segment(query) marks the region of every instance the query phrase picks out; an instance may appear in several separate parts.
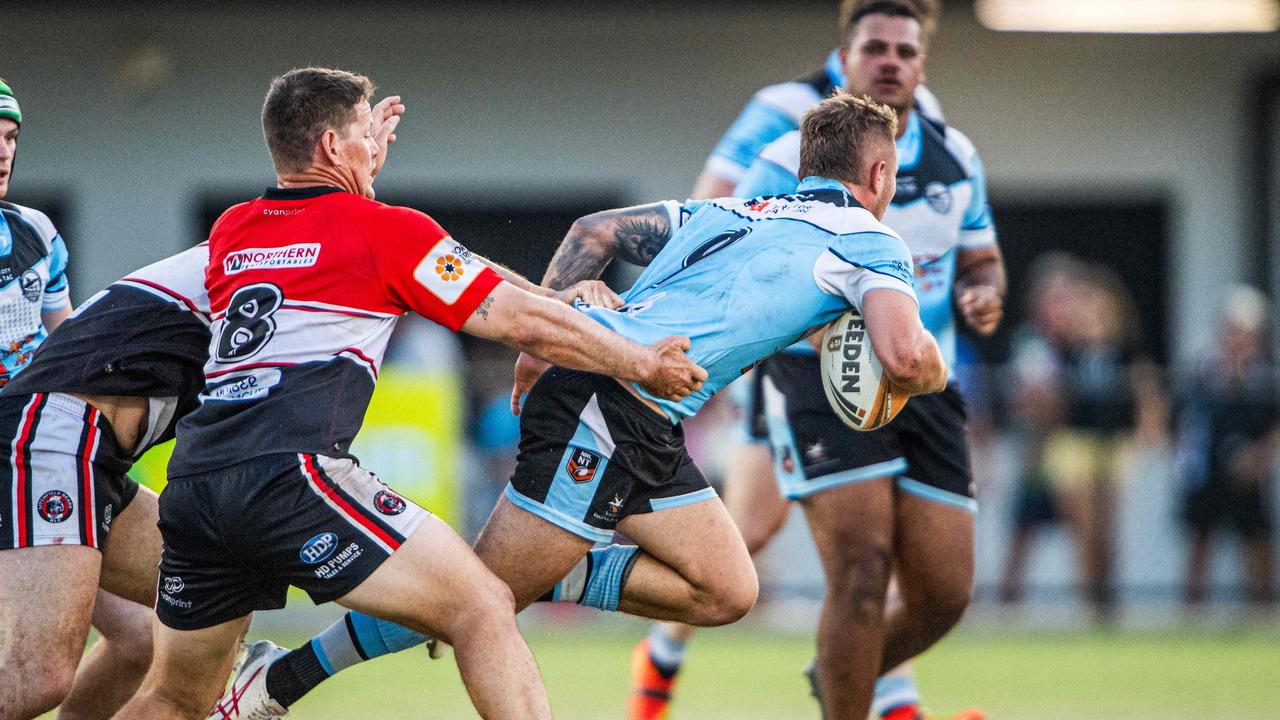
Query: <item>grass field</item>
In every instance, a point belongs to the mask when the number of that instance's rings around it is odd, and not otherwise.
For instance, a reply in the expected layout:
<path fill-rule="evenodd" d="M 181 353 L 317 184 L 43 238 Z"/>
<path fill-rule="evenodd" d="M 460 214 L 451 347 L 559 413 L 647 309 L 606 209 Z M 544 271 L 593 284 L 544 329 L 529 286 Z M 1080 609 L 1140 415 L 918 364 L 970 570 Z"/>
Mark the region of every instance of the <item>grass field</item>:
<path fill-rule="evenodd" d="M 1275 631 L 1230 633 L 1089 634 L 1063 633 L 996 635 L 970 630 L 950 638 L 919 662 L 920 682 L 928 703 L 939 710 L 957 710 L 973 704 L 986 708 L 993 720 L 1237 720 L 1280 717 L 1280 636 Z M 814 719 L 819 716 L 800 672 L 812 653 L 810 637 L 727 630 L 703 633 L 694 643 L 672 720 L 773 720 Z M 295 706 L 292 716 L 305 720 L 444 720 L 475 717 L 451 661 L 432 663 L 416 649 L 354 668 L 331 680 Z M 534 628 L 526 633 L 540 663 L 557 718 L 564 720 L 608 720 L 622 717 L 630 650 L 642 627 L 623 624 L 636 632 Z"/>

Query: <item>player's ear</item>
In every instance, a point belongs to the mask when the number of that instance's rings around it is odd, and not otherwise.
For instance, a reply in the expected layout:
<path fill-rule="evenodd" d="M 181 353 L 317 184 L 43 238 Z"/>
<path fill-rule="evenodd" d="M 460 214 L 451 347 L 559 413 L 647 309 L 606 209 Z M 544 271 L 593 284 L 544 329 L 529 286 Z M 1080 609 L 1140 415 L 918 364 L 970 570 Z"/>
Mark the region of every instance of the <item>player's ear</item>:
<path fill-rule="evenodd" d="M 884 193 L 886 189 L 887 177 L 887 162 L 883 160 L 877 160 L 870 168 L 868 183 L 869 188 L 874 195 L 878 197 Z"/>
<path fill-rule="evenodd" d="M 320 141 L 321 150 L 323 155 L 329 163 L 335 166 L 342 166 L 343 164 L 338 146 L 339 134 L 331 128 L 327 128 L 322 134 Z"/>

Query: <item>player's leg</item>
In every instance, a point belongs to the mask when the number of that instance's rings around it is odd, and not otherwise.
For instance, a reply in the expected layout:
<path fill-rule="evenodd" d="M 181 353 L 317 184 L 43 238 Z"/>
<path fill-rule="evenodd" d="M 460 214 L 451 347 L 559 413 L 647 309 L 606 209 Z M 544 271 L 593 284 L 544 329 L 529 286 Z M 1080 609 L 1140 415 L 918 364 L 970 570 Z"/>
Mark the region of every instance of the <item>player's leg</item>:
<path fill-rule="evenodd" d="M 25 720 L 36 717 L 60 704 L 70 692 L 88 632 L 98 580 L 101 557 L 97 550 L 85 546 L 63 545 L 0 550 L 0 640 L 0 720 Z M 13 528 L 11 513 L 4 518 L 6 528 Z"/>
<path fill-rule="evenodd" d="M 122 489 L 113 476 L 101 474 L 91 458 L 94 451 L 110 454 L 112 449 L 104 431 L 105 423 L 82 401 L 62 394 L 38 394 L 0 398 L 0 454 L 10 459 L 0 465 L 0 601 L 0 717 L 34 717 L 62 702 L 70 691 L 86 637 L 103 564 L 101 548 L 109 536 L 112 512 L 122 507 Z"/>
<path fill-rule="evenodd" d="M 882 669 L 888 673 L 937 642 L 955 625 L 969 604 L 973 579 L 973 517 L 976 512 L 965 432 L 963 399 L 953 387 L 943 392 L 912 399 L 911 412 L 904 412 L 895 423 L 895 431 L 908 463 L 907 474 L 895 479 L 894 528 L 894 551 L 897 600 L 888 606 Z M 907 686 L 903 681 L 886 680 L 877 690 L 877 702 L 890 718 L 914 718 L 921 713 L 917 703 L 890 707 L 890 696 Z M 981 717 L 980 711 L 968 711 L 963 717 Z"/>
<path fill-rule="evenodd" d="M 138 485 L 125 476 L 119 481 L 123 489 L 125 508 L 116 512 L 111 528 L 110 539 L 104 550 L 102 573 L 100 580 L 101 587 L 116 596 L 149 607 L 154 604 L 157 584 L 158 569 L 163 543 L 158 524 L 158 496 L 154 491 Z"/>
<path fill-rule="evenodd" d="M 478 711 L 486 718 L 550 718 L 550 711 L 537 666 L 516 625 L 512 592 L 480 560 L 456 533 L 436 517 L 427 518 L 395 553 L 354 590 L 337 601 L 344 606 L 444 639 L 453 646 L 461 676 Z"/>
<path fill-rule="evenodd" d="M 99 589 L 93 610 L 92 623 L 101 635 L 82 658 L 70 693 L 59 709 L 58 720 L 104 720 L 116 713 L 137 691 L 150 665 L 152 657 L 152 623 L 155 615 L 151 608 L 116 596 Z"/>
<path fill-rule="evenodd" d="M 801 500 L 823 566 L 827 587 L 817 630 L 817 678 L 824 715 L 832 720 L 865 717 L 870 706 L 875 682 L 881 670 L 881 653 L 885 630 L 885 598 L 892 566 L 894 493 L 891 478 L 879 478 L 833 487 Z"/>
<path fill-rule="evenodd" d="M 768 445 L 764 442 L 743 443 L 734 456 L 725 475 L 724 503 L 751 556 L 763 549 L 782 526 L 788 516 L 789 504 L 779 493 L 773 474 L 773 463 Z M 637 645 L 632 657 L 632 693 L 628 705 L 628 719 L 643 720 L 660 717 L 669 704 L 675 681 L 685 655 L 686 646 L 694 631 L 694 626 L 681 623 L 662 622 L 653 624 L 646 638 Z"/>
<path fill-rule="evenodd" d="M 972 509 L 958 500 L 953 504 L 923 497 L 899 488 L 895 504 L 895 539 L 894 546 L 895 570 L 901 601 L 890 608 L 882 664 L 883 670 L 891 670 L 932 646 L 957 623 L 967 607 L 971 596 L 974 566 L 974 517 Z"/>
<path fill-rule="evenodd" d="M 120 720 L 199 720 L 206 717 L 221 692 L 238 650 L 239 641 L 245 633 L 251 616 L 245 616 L 197 630 L 179 630 L 161 623 L 155 624 L 153 661 L 139 691 L 114 717 Z"/>

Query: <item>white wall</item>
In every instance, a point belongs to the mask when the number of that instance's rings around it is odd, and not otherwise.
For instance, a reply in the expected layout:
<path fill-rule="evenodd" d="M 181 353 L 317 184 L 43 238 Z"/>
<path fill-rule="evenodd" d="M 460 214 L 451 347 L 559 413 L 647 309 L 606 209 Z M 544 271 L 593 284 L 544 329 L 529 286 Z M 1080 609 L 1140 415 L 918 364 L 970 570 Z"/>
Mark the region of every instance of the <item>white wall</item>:
<path fill-rule="evenodd" d="M 31 3 L 4 11 L 0 72 L 14 83 L 27 115 L 15 185 L 69 190 L 77 224 L 78 298 L 126 271 L 192 242 L 192 199 L 205 189 L 241 188 L 250 197 L 272 180 L 257 121 L 261 97 L 272 74 L 303 64 L 325 64 L 365 72 L 387 91 L 401 93 L 409 107 L 382 190 L 483 190 L 499 194 L 560 193 L 596 184 L 625 189 L 635 200 L 683 196 L 719 134 L 754 88 L 813 69 L 833 42 L 834 9 L 740 4 L 721 9 L 658 3 L 599 8 L 540 3 L 423 9 L 386 3 L 355 10 L 316 12 L 299 2 L 255 12 L 251 4 L 236 4 L 233 10 L 179 11 L 158 2 L 108 10 L 43 10 Z M 1000 35 L 982 30 L 963 9 L 951 12 L 932 51 L 930 78 L 953 123 L 972 136 L 986 159 L 994 192 L 1040 196 L 1168 193 L 1175 234 L 1175 326 L 1183 349 L 1204 339 L 1218 288 L 1260 258 L 1245 257 L 1251 195 L 1243 177 L 1243 100 L 1255 67 L 1280 64 L 1280 43 L 1275 36 L 1184 38 Z M 158 84 L 141 89 L 122 80 L 122 64 L 140 46 L 158 48 L 173 68 Z"/>

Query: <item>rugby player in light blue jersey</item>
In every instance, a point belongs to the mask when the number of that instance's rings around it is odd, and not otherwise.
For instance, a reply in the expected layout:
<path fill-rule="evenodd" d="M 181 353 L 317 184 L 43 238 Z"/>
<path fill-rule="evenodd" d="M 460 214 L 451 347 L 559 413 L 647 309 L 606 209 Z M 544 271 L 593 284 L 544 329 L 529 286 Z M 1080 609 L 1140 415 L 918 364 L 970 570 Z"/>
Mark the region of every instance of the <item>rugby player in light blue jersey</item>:
<path fill-rule="evenodd" d="M 636 339 L 679 331 L 690 337 L 689 357 L 709 372 L 703 387 L 681 402 L 667 401 L 603 376 L 543 367 L 522 355 L 513 402 L 523 395 L 519 467 L 477 542 L 476 553 L 513 591 L 518 607 L 545 598 L 704 626 L 734 622 L 749 610 L 757 595 L 756 573 L 737 529 L 685 450 L 680 422 L 747 369 L 855 307 L 863 312 L 875 350 L 893 381 L 911 394 L 935 392 L 945 387 L 947 371 L 935 341 L 920 323 L 909 254 L 900 239 L 878 221 L 894 192 L 896 115 L 885 106 L 841 93 L 819 104 L 803 119 L 801 172 L 806 176 L 794 193 L 775 197 L 661 203 L 600 213 L 577 221 L 554 258 L 543 283 L 552 288 L 597 276 L 615 256 L 647 267 L 617 310 L 585 306 L 582 311 L 624 336 Z M 637 544 L 590 549 L 595 542 L 610 541 L 616 528 Z"/>
<path fill-rule="evenodd" d="M 788 498 L 802 500 L 830 582 L 819 630 L 817 676 L 825 711 L 832 717 L 854 717 L 862 709 L 878 670 L 889 670 L 934 644 L 959 618 L 968 602 L 972 581 L 974 504 L 965 442 L 963 402 L 956 388 L 915 402 L 889 427 L 869 434 L 847 431 L 825 404 L 815 358 L 801 348 L 766 365 L 765 406 L 781 489 Z M 912 252 L 916 270 L 915 284 L 923 323 L 937 338 L 949 365 L 955 356 L 954 301 L 966 323 L 979 334 L 993 333 L 1001 315 L 1004 273 L 987 203 L 983 166 L 972 144 L 959 131 L 910 111 L 909 104 L 897 143 L 899 164 L 897 193 L 883 220 L 900 234 Z M 885 3 L 869 5 L 851 45 L 845 70 L 854 90 L 902 108 L 923 65 L 917 20 Z M 785 192 L 797 182 L 798 138 L 791 132 L 767 146 L 743 179 L 743 193 Z M 892 680 L 882 681 L 876 710 L 888 717 L 910 719 L 920 714 L 909 692 L 897 698 Z M 882 603 L 891 564 L 900 589 L 900 602 L 883 616 L 862 615 L 852 609 Z"/>

